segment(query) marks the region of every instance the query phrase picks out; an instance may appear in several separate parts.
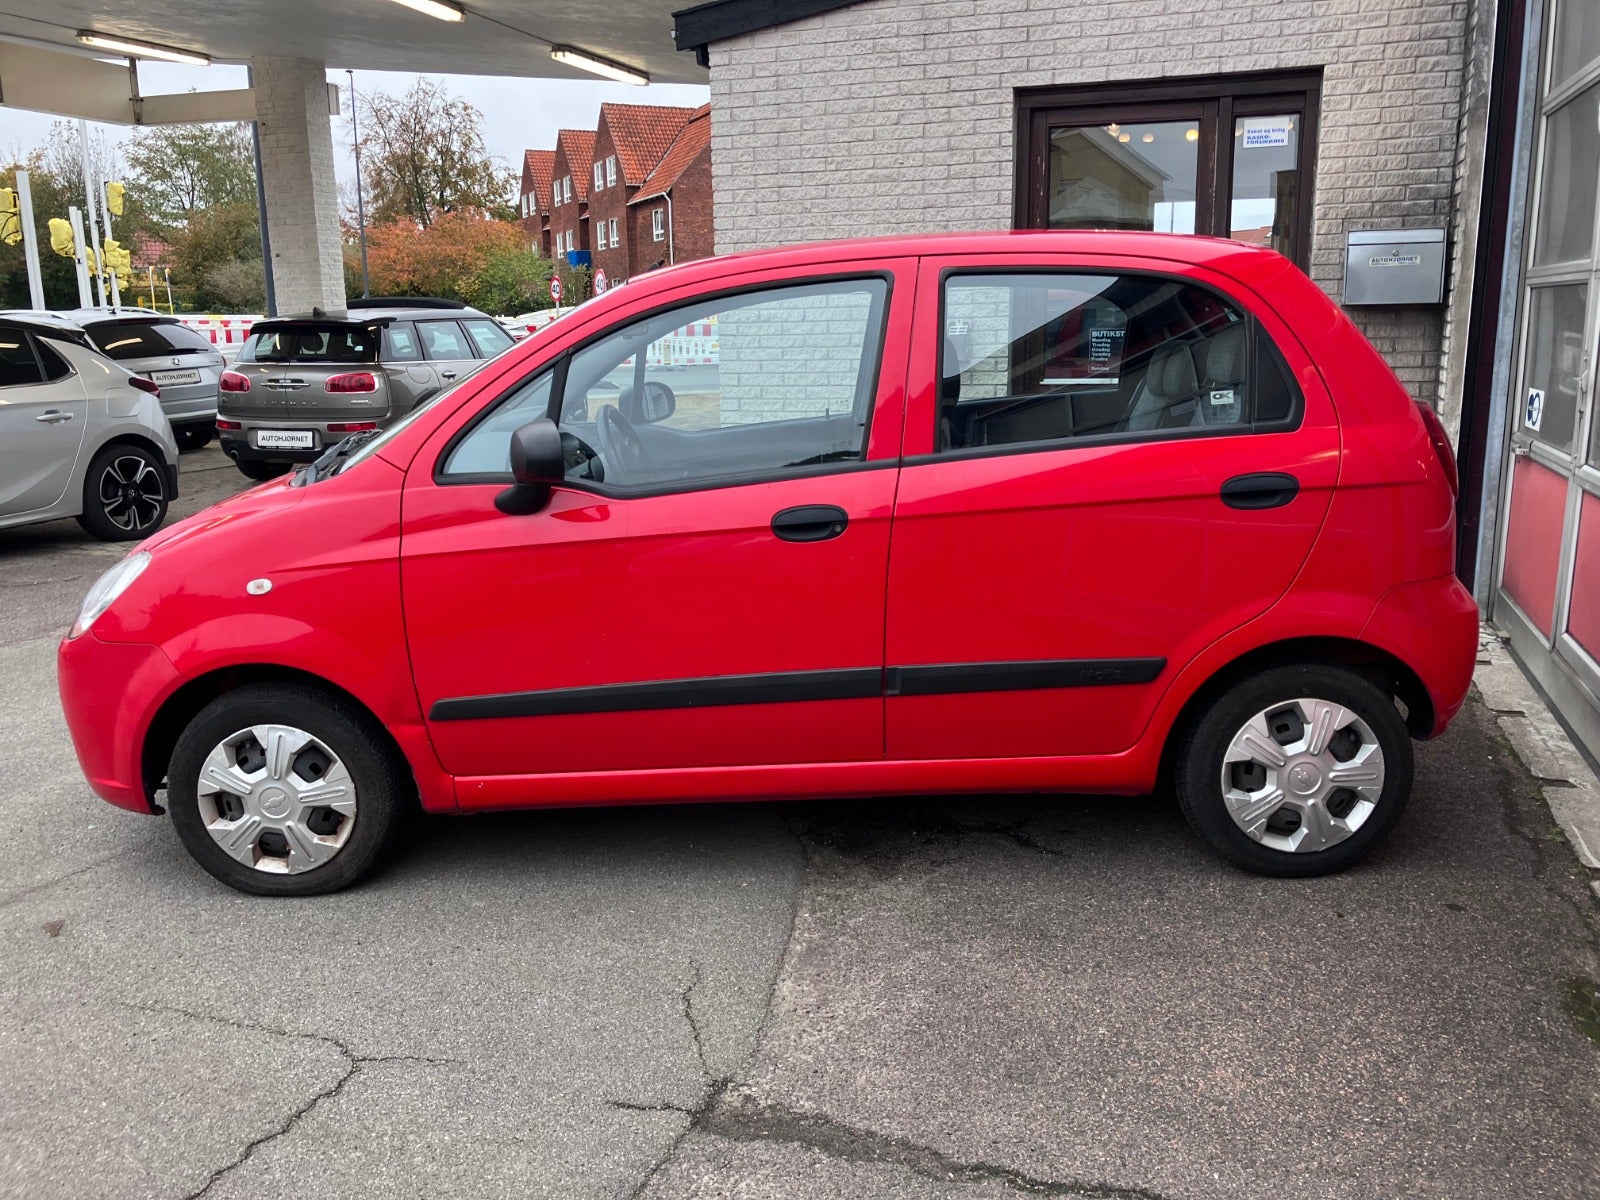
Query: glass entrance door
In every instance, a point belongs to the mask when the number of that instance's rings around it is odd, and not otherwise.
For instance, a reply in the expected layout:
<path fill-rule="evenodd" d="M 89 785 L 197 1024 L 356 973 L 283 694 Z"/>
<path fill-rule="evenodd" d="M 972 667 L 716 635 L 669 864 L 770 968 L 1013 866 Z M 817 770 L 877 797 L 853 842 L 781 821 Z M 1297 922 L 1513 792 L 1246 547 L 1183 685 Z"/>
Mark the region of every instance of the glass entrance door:
<path fill-rule="evenodd" d="M 1492 606 L 1495 622 L 1511 633 L 1513 647 L 1593 752 L 1600 753 L 1600 426 L 1594 411 L 1596 363 L 1600 358 L 1600 244 L 1597 240 L 1597 194 L 1600 190 L 1600 26 L 1586 0 L 1558 0 L 1546 44 L 1538 155 L 1534 175 L 1528 259 L 1524 271 L 1515 385 L 1509 408 L 1514 415 L 1506 500 L 1501 524 L 1499 585 Z"/>

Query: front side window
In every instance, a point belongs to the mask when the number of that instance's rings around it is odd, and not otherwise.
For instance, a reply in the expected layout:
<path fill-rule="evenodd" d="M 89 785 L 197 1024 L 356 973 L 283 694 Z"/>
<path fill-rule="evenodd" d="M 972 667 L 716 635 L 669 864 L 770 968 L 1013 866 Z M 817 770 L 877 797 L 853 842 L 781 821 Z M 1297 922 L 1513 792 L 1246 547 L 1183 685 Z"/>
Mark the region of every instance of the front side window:
<path fill-rule="evenodd" d="M 477 346 L 481 357 L 489 357 L 497 354 L 514 344 L 514 340 L 498 322 L 485 318 L 468 318 L 462 322 Z"/>
<path fill-rule="evenodd" d="M 439 471 L 440 477 L 484 476 L 510 477 L 510 436 L 518 427 L 547 415 L 553 376 L 549 369 L 521 384 L 498 403 L 488 417 L 478 423 L 448 451 Z"/>
<path fill-rule="evenodd" d="M 1280 426 L 1298 417 L 1299 397 L 1277 353 L 1241 310 L 1208 289 L 1165 276 L 1088 273 L 1043 273 L 1022 275 L 957 274 L 946 277 L 943 290 L 944 327 L 936 447 L 941 452 L 1108 436 L 1153 435 L 1169 431 L 1208 433 L 1244 432 L 1256 425 Z"/>
<path fill-rule="evenodd" d="M 427 358 L 437 361 L 445 361 L 470 359 L 474 356 L 459 325 L 452 321 L 423 321 L 416 324 Z"/>

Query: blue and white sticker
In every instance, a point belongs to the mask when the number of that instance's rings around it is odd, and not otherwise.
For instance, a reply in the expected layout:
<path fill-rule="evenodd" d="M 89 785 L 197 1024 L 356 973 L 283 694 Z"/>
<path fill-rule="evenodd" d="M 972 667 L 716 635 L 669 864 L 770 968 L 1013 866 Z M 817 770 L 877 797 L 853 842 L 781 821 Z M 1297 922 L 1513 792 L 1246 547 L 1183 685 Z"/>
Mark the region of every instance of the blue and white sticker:
<path fill-rule="evenodd" d="M 1543 390 L 1534 388 L 1529 388 L 1524 413 L 1524 428 L 1536 433 L 1541 431 L 1542 419 L 1545 403 L 1545 394 Z"/>
<path fill-rule="evenodd" d="M 1289 143 L 1289 117 L 1267 117 L 1240 120 L 1242 145 L 1244 149 L 1279 147 L 1287 147 Z"/>

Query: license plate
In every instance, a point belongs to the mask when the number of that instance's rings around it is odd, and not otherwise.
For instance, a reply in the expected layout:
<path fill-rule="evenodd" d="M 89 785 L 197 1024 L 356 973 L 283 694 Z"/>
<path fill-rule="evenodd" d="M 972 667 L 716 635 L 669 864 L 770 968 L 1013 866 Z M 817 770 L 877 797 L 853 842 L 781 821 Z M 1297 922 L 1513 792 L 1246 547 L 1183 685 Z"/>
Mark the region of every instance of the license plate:
<path fill-rule="evenodd" d="M 199 383 L 201 379 L 200 372 L 196 370 L 170 370 L 153 372 L 151 376 L 152 381 L 158 384 L 178 385 Z"/>
<path fill-rule="evenodd" d="M 261 449 L 314 449 L 314 435 L 312 431 L 259 430 L 256 435 L 257 447 Z"/>

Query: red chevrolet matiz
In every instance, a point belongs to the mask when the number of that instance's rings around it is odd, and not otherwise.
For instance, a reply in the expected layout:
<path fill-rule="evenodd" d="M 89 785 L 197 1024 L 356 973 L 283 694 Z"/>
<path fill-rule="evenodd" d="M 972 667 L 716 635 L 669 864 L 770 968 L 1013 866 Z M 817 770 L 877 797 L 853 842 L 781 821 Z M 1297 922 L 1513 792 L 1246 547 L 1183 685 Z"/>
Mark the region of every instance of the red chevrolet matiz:
<path fill-rule="evenodd" d="M 93 790 L 122 808 L 171 815 L 180 839 L 207 872 L 246 892 L 300 896 L 348 886 L 381 859 L 408 808 L 455 813 L 524 807 L 775 797 L 1017 791 L 1150 792 L 1166 771 L 1195 830 L 1233 863 L 1272 875 L 1313 875 L 1351 865 L 1395 825 L 1412 784 L 1412 739 L 1439 735 L 1464 701 L 1476 654 L 1477 610 L 1453 574 L 1455 465 L 1447 438 L 1337 307 L 1282 256 L 1224 241 L 1158 234 L 1044 232 L 886 239 L 799 247 L 703 261 L 646 275 L 568 315 L 381 430 L 331 445 L 315 464 L 163 530 L 96 582 L 59 654 L 60 687 L 77 751 Z"/>

